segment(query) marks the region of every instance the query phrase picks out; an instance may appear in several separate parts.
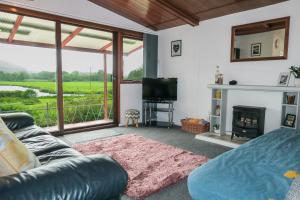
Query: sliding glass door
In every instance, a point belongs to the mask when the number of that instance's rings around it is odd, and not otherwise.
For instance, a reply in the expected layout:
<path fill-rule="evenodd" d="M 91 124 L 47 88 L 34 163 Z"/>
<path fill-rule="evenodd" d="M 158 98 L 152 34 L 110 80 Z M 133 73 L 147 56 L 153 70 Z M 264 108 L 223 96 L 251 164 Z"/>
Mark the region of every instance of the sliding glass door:
<path fill-rule="evenodd" d="M 113 85 L 112 81 L 113 65 L 112 48 L 113 44 L 112 37 L 112 33 L 87 28 L 64 24 L 61 25 L 62 39 L 62 66 L 63 74 L 64 122 L 64 128 L 68 130 L 80 127 L 95 126 L 103 125 L 113 123 Z"/>
<path fill-rule="evenodd" d="M 142 54 L 143 44 L 141 40 L 131 39 L 143 37 L 141 33 L 134 32 L 88 22 L 35 12 L 29 14 L 35 17 L 23 16 L 29 12 L 20 8 L 7 10 L 9 12 L 22 13 L 14 14 L 0 11 L 0 113 L 17 112 L 27 112 L 34 117 L 37 125 L 62 134 L 67 131 L 82 128 L 98 127 L 104 125 L 114 125 L 118 124 L 120 107 L 119 98 L 119 87 L 121 82 L 140 81 L 142 70 Z M 122 57 L 124 53 L 124 77 L 122 77 Z"/>
<path fill-rule="evenodd" d="M 56 50 L 53 48 L 55 44 L 55 22 L 36 18 L 0 12 L 0 100 L 0 113 L 17 112 L 26 112 L 30 114 L 35 118 L 36 124 L 42 127 L 47 127 L 54 131 L 57 131 L 57 109 L 56 76 Z"/>

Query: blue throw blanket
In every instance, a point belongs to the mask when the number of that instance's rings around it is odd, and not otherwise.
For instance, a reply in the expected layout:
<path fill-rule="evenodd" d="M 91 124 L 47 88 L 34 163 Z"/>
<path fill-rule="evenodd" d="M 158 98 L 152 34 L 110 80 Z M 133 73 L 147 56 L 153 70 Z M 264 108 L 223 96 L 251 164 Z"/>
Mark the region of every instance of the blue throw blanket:
<path fill-rule="evenodd" d="M 190 194 L 194 200 L 283 200 L 285 197 L 293 180 L 283 175 L 289 170 L 294 170 L 300 173 L 300 132 L 295 130 L 283 128 L 276 130 L 252 140 L 236 149 L 227 152 L 210 161 L 204 165 L 194 170 L 188 177 L 188 186 Z"/>

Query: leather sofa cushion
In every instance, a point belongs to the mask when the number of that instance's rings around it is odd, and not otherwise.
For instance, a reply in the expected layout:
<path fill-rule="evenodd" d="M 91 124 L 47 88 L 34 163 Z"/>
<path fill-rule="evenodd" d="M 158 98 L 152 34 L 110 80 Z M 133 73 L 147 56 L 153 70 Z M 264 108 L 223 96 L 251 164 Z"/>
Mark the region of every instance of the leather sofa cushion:
<path fill-rule="evenodd" d="M 34 154 L 38 156 L 61 149 L 66 148 L 70 148 L 66 143 L 59 139 L 50 135 L 41 135 L 39 136 L 27 138 L 21 140 L 29 150 L 31 150 Z"/>
<path fill-rule="evenodd" d="M 83 156 L 76 158 L 72 158 L 51 164 L 33 169 L 10 176 L 7 176 L 0 179 L 0 199 L 11 200 L 52 200 L 56 199 L 73 200 L 111 200 L 116 198 L 123 193 L 126 188 L 128 177 L 126 172 L 117 162 L 105 155 L 98 155 L 94 156 Z"/>
<path fill-rule="evenodd" d="M 9 129 L 12 131 L 26 127 L 34 125 L 34 120 L 32 116 L 26 113 L 8 113 L 6 114 L 0 114 L 0 116 L 3 120 Z"/>
<path fill-rule="evenodd" d="M 50 163 L 57 162 L 63 159 L 72 158 L 82 156 L 79 152 L 73 149 L 67 144 L 61 140 L 51 135 L 44 129 L 35 125 L 33 125 L 21 129 L 15 130 L 14 133 L 22 142 L 30 150 L 37 156 L 39 160 L 42 165 L 46 165 Z"/>
<path fill-rule="evenodd" d="M 46 130 L 42 129 L 42 128 L 35 125 L 34 125 L 32 126 L 31 126 L 21 129 L 14 131 L 15 135 L 21 140 L 28 138 L 34 137 L 37 136 L 46 135 L 50 135 Z"/>
<path fill-rule="evenodd" d="M 63 159 L 67 159 L 72 158 L 83 156 L 82 154 L 75 150 L 71 148 L 62 148 L 64 149 L 60 149 L 56 150 L 46 153 L 39 155 L 38 158 L 40 162 L 42 165 L 46 165 L 63 160 Z"/>

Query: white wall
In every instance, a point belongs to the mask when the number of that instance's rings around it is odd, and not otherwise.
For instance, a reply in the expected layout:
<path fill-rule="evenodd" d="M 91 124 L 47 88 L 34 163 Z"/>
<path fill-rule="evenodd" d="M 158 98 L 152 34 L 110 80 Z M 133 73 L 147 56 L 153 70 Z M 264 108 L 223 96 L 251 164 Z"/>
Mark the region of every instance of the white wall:
<path fill-rule="evenodd" d="M 175 105 L 175 121 L 179 124 L 181 118 L 188 117 L 200 117 L 207 118 L 209 113 L 211 93 L 206 84 L 214 82 L 215 67 L 219 65 L 225 77 L 225 83 L 233 79 L 237 80 L 239 84 L 270 85 L 276 85 L 279 73 L 284 71 L 288 71 L 289 66 L 293 64 L 300 64 L 300 58 L 299 54 L 300 50 L 300 11 L 300 0 L 291 0 L 286 2 L 266 7 L 226 16 L 201 22 L 198 27 L 183 26 L 162 31 L 159 32 L 159 70 L 160 76 L 167 77 L 178 77 L 178 100 Z M 231 27 L 237 25 L 271 19 L 286 16 L 291 16 L 291 20 L 289 50 L 289 60 L 230 63 Z M 267 107 L 266 128 L 266 132 L 278 127 L 280 119 L 280 104 L 281 100 L 277 93 L 244 93 L 229 92 L 228 107 L 238 104 L 247 105 L 261 105 Z M 181 57 L 170 57 L 170 44 L 172 40 L 177 40 L 181 38 L 183 46 Z M 231 115 L 228 115 L 227 120 L 230 126 Z M 228 113 L 232 112 L 229 108 Z M 232 128 L 228 126 L 229 131 Z"/>
<path fill-rule="evenodd" d="M 142 85 L 143 84 L 121 84 L 120 92 L 121 96 L 120 103 L 120 125 L 125 125 L 125 111 L 128 109 L 138 109 L 142 115 Z M 142 116 L 140 118 L 140 123 L 142 120 Z"/>

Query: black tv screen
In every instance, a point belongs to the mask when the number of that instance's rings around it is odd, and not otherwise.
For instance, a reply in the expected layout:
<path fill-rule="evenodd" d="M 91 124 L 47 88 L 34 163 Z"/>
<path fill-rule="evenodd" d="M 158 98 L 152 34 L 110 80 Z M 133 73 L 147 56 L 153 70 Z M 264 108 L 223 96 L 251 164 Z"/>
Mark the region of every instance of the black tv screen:
<path fill-rule="evenodd" d="M 143 78 L 143 100 L 163 101 L 176 101 L 177 99 L 177 78 Z"/>

